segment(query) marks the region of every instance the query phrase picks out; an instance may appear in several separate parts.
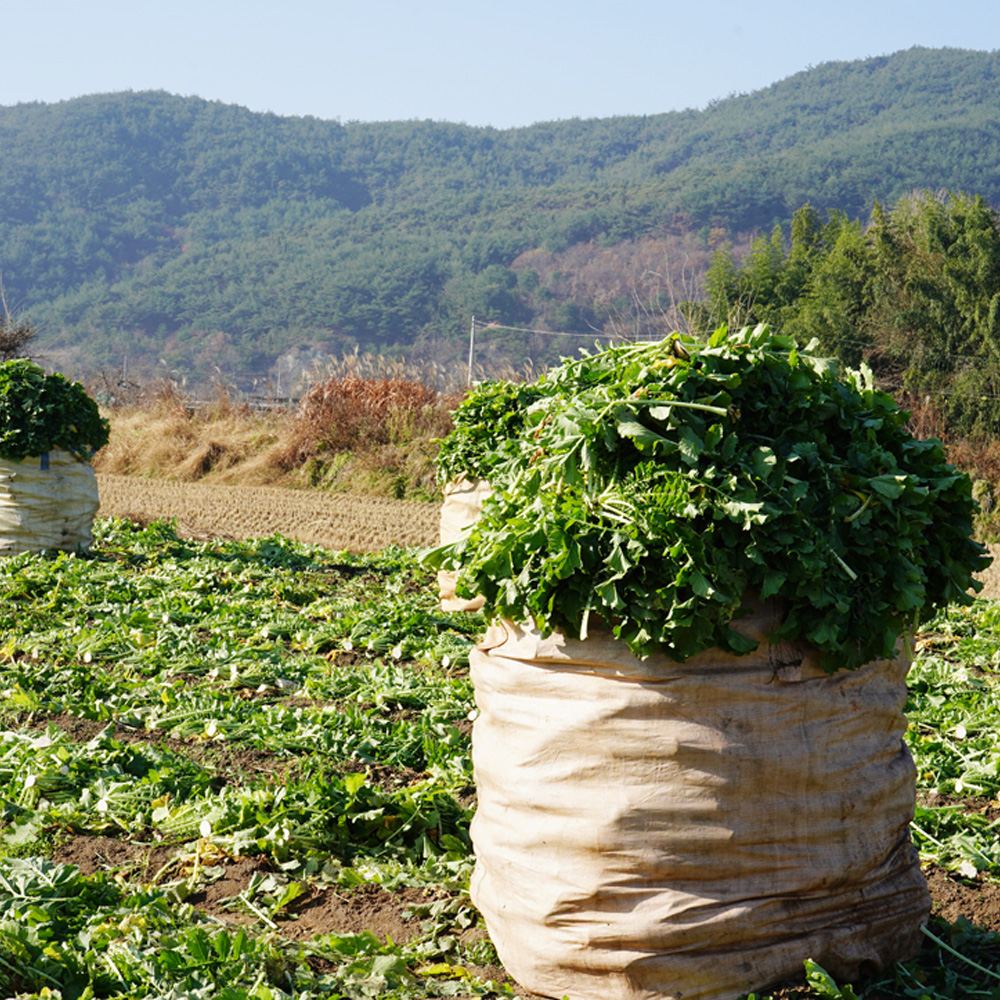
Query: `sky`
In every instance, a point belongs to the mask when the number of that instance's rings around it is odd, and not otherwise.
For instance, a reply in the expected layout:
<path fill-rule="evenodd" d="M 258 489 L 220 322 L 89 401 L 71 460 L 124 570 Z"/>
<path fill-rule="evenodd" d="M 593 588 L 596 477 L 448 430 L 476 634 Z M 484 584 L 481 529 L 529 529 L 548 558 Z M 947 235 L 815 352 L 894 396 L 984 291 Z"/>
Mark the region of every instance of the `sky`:
<path fill-rule="evenodd" d="M 561 119 L 651 114 L 704 106 L 711 101 L 759 89 L 822 62 L 863 59 L 917 46 L 1000 50 L 1000 24 L 995 0 L 966 0 L 952 9 L 937 0 L 697 0 L 427 0 L 87 0 L 7 0 L 3 4 L 4 53 L 0 65 L 0 106 L 36 101 L 55 102 L 89 94 L 153 89 L 240 105 L 254 111 L 349 121 L 428 119 L 507 128 Z"/>

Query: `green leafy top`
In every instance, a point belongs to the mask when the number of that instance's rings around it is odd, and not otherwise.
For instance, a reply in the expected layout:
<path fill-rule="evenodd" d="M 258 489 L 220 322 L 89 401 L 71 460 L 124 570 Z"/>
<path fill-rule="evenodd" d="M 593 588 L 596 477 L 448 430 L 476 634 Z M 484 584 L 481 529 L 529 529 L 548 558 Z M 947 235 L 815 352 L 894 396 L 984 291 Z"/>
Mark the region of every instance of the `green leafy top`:
<path fill-rule="evenodd" d="M 0 460 L 19 461 L 30 456 L 40 455 L 54 449 L 62 449 L 85 461 L 109 440 L 109 422 L 100 416 L 97 405 L 79 383 L 72 383 L 60 374 L 46 375 L 41 367 L 24 358 L 0 363 Z"/>
<path fill-rule="evenodd" d="M 461 474 L 477 478 L 489 478 L 492 469 L 511 457 L 516 452 L 516 439 L 522 431 L 527 408 L 541 397 L 541 389 L 532 385 L 495 380 L 478 383 L 460 403 L 453 416 L 453 431 L 442 441 L 436 463 L 439 482 L 446 483 Z"/>
<path fill-rule="evenodd" d="M 831 364 L 796 352 L 794 342 L 762 326 L 731 333 L 721 327 L 703 347 L 675 337 L 658 344 L 620 347 L 565 363 L 540 381 L 541 398 L 529 409 L 514 457 L 491 472 L 494 494 L 465 538 L 430 558 L 461 568 L 458 593 L 482 593 L 495 614 L 584 637 L 590 617 L 603 619 L 640 657 L 661 650 L 679 661 L 713 645 L 740 654 L 755 645 L 730 627 L 748 594 L 781 600 L 785 616 L 771 639 L 805 643 L 817 649 L 827 669 L 852 668 L 892 654 L 900 633 L 950 602 L 969 603 L 972 575 L 990 562 L 982 546 L 970 539 L 975 508 L 969 479 L 946 462 L 940 442 L 916 440 L 904 427 L 907 414 L 860 373 L 839 374 Z"/>

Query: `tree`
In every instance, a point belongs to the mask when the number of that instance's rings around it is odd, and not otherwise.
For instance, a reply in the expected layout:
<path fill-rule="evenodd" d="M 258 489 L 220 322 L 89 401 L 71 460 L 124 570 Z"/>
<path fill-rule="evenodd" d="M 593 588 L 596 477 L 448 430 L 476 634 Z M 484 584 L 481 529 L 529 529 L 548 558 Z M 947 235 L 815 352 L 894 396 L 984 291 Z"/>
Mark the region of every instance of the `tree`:
<path fill-rule="evenodd" d="M 794 214 L 788 252 L 779 227 L 766 239 L 760 236 L 738 268 L 726 246 L 718 252 L 708 273 L 706 301 L 691 307 L 703 330 L 723 322 L 766 322 L 795 337 L 803 346 L 816 338 L 821 351 L 837 357 L 852 368 L 868 361 L 885 389 L 930 396 L 952 430 L 964 434 L 1000 433 L 1000 217 L 978 196 L 921 191 L 903 198 L 889 211 L 876 202 L 867 228 L 834 211 L 825 224 L 808 204 Z"/>
<path fill-rule="evenodd" d="M 1 284 L 0 286 L 0 362 L 21 358 L 25 358 L 30 356 L 25 350 L 26 346 L 37 336 L 37 330 L 29 320 L 16 318 L 10 311 Z"/>
<path fill-rule="evenodd" d="M 869 280 L 871 269 L 869 243 L 860 223 L 848 219 L 844 213 L 834 212 L 823 227 L 821 240 L 813 244 L 805 274 L 800 275 L 800 292 L 785 310 L 783 329 L 804 345 L 815 339 L 823 353 L 840 358 L 848 366 L 856 368 L 871 353 L 872 344 L 866 319 L 870 300 Z"/>
<path fill-rule="evenodd" d="M 726 243 L 719 248 L 706 275 L 706 298 L 690 315 L 703 329 L 713 329 L 724 322 L 733 327 L 767 322 L 776 328 L 785 329 L 797 314 L 816 265 L 826 250 L 834 233 L 822 224 L 819 213 L 807 203 L 794 214 L 791 227 L 791 245 L 787 245 L 781 225 L 774 227 L 769 238 L 760 236 L 751 244 L 750 251 L 739 267 L 735 266 L 730 245 Z"/>

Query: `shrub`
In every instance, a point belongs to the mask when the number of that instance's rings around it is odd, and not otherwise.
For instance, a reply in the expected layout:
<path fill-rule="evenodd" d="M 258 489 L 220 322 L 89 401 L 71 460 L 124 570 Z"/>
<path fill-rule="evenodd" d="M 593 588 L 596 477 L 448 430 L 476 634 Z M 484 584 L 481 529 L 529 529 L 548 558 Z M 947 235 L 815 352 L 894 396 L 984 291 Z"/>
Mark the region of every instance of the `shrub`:
<path fill-rule="evenodd" d="M 289 444 L 277 457 L 278 464 L 287 469 L 298 467 L 316 456 L 368 450 L 410 437 L 441 421 L 446 404 L 437 391 L 421 383 L 396 377 L 364 378 L 353 374 L 328 379 L 309 390 L 301 400 Z"/>

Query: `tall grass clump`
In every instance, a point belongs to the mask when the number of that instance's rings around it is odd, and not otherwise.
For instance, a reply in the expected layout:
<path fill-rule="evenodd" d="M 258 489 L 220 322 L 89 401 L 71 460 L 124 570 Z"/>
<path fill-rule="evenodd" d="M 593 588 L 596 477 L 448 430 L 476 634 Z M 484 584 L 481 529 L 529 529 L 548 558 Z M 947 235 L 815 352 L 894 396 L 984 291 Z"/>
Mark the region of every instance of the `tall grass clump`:
<path fill-rule="evenodd" d="M 106 408 L 111 425 L 110 441 L 93 459 L 97 473 L 192 481 L 209 478 L 216 482 L 261 485 L 275 482 L 281 475 L 270 460 L 270 453 L 287 439 L 292 420 L 284 411 L 254 411 L 221 386 L 217 387 L 212 398 L 197 404 L 187 401 L 173 382 L 166 382 L 143 388 L 124 403 Z"/>
<path fill-rule="evenodd" d="M 273 463 L 285 471 L 300 470 L 310 485 L 365 492 L 388 493 L 396 497 L 421 496 L 428 498 L 435 495 L 433 461 L 439 440 L 451 427 L 451 411 L 458 400 L 422 383 L 398 376 L 368 378 L 355 374 L 333 376 L 312 387 L 301 400 L 287 439 L 273 454 Z"/>

